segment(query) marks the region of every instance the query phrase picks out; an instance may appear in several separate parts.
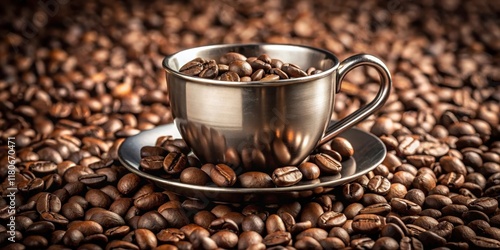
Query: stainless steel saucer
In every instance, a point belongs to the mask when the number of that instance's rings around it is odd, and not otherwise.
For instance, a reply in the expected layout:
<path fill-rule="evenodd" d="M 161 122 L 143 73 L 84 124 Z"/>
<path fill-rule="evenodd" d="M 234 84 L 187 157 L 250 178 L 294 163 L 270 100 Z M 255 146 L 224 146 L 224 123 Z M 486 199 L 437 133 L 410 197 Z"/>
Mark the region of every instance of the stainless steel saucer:
<path fill-rule="evenodd" d="M 386 153 L 386 149 L 384 145 L 376 136 L 358 129 L 352 128 L 342 133 L 341 136 L 349 140 L 353 146 L 355 151 L 354 156 L 349 160 L 342 162 L 343 168 L 340 174 L 332 176 L 325 176 L 313 181 L 303 181 L 291 187 L 257 188 L 219 187 L 213 185 L 201 186 L 182 183 L 177 179 L 164 179 L 159 177 L 142 171 L 139 166 L 140 158 L 140 147 L 153 145 L 158 137 L 162 135 L 171 135 L 177 138 L 181 137 L 174 123 L 170 124 L 162 125 L 150 130 L 144 131 L 134 136 L 127 138 L 122 144 L 118 152 L 119 159 L 124 166 L 130 171 L 146 179 L 150 180 L 163 189 L 171 191 L 190 198 L 198 199 L 204 202 L 214 202 L 233 203 L 256 202 L 275 203 L 286 202 L 295 199 L 304 198 L 324 193 L 331 191 L 333 187 L 352 181 L 367 173 L 379 165 L 385 157 Z"/>

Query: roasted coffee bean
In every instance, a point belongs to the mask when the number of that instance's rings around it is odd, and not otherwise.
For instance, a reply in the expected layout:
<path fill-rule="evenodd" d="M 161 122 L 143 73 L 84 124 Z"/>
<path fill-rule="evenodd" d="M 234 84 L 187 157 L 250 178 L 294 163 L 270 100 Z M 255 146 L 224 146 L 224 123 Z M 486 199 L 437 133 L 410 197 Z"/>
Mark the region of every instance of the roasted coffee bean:
<path fill-rule="evenodd" d="M 330 211 L 323 213 L 318 219 L 317 224 L 318 226 L 324 229 L 330 229 L 334 227 L 339 227 L 343 225 L 346 222 L 347 218 L 343 213 L 340 213 L 332 211 Z"/>
<path fill-rule="evenodd" d="M 262 79 L 265 74 L 265 73 L 264 69 L 258 69 L 254 71 L 251 76 L 251 80 L 254 81 L 258 81 Z"/>
<path fill-rule="evenodd" d="M 476 199 L 471 202 L 467 205 L 468 208 L 472 210 L 477 210 L 483 212 L 487 214 L 491 214 L 495 212 L 497 210 L 498 206 L 498 202 L 496 199 L 489 197 L 483 197 Z"/>
<path fill-rule="evenodd" d="M 163 167 L 165 171 L 169 174 L 177 174 L 181 172 L 187 165 L 187 158 L 183 153 L 177 152 L 170 152 L 165 158 L 163 162 Z"/>
<path fill-rule="evenodd" d="M 168 153 L 168 152 L 165 148 L 157 146 L 143 146 L 140 150 L 140 154 L 142 159 L 143 158 L 155 156 L 159 156 L 164 157 L 169 154 Z"/>
<path fill-rule="evenodd" d="M 398 242 L 400 242 L 405 236 L 405 234 L 403 230 L 397 225 L 393 223 L 387 223 L 386 225 L 382 227 L 380 232 L 380 236 L 385 237 L 389 237 L 394 239 Z"/>
<path fill-rule="evenodd" d="M 453 227 L 451 236 L 454 240 L 455 239 L 458 241 L 463 241 L 468 242 L 471 238 L 476 236 L 476 234 L 470 227 L 463 225 L 458 225 L 458 226 Z"/>
<path fill-rule="evenodd" d="M 452 234 L 452 229 L 453 231 L 454 227 L 452 223 L 445 221 L 441 221 L 443 222 L 439 222 L 439 224 L 429 230 L 446 239 L 447 238 Z"/>
<path fill-rule="evenodd" d="M 275 74 L 269 74 L 265 75 L 262 79 L 259 80 L 262 82 L 275 81 L 280 79 L 280 76 Z"/>
<path fill-rule="evenodd" d="M 344 245 L 348 245 L 350 242 L 350 236 L 348 232 L 344 229 L 341 227 L 335 227 L 331 229 L 328 234 L 328 238 L 332 237 L 340 239 L 343 243 Z"/>
<path fill-rule="evenodd" d="M 343 211 L 346 216 L 347 219 L 353 219 L 357 214 L 358 216 L 359 212 L 365 207 L 360 203 L 353 203 L 349 205 Z"/>
<path fill-rule="evenodd" d="M 407 224 L 406 227 L 408 230 L 408 235 L 412 237 L 418 237 L 418 235 L 426 231 L 426 229 L 422 227 L 412 224 Z"/>
<path fill-rule="evenodd" d="M 122 193 L 126 195 L 131 193 L 135 191 L 139 186 L 141 182 L 141 181 L 140 177 L 133 173 L 129 173 L 125 175 L 118 181 L 117 185 L 117 189 Z"/>
<path fill-rule="evenodd" d="M 95 221 L 96 222 L 103 226 L 102 227 L 106 229 L 125 225 L 125 222 L 122 217 L 110 211 L 103 210 L 97 212 L 90 216 L 89 220 Z"/>
<path fill-rule="evenodd" d="M 236 172 L 235 174 L 234 170 L 225 164 L 216 164 L 210 172 L 210 177 L 214 183 L 218 186 L 223 187 L 233 186 L 235 183 L 237 179 Z"/>
<path fill-rule="evenodd" d="M 233 52 L 229 52 L 227 53 L 226 53 L 219 58 L 220 63 L 225 64 L 229 64 L 234 61 L 237 60 L 247 61 L 247 57 L 239 53 Z"/>
<path fill-rule="evenodd" d="M 242 232 L 239 237 L 237 248 L 241 250 L 245 249 L 249 249 L 250 247 L 258 244 L 262 244 L 263 239 L 261 235 L 262 234 L 257 233 L 253 231 L 244 231 L 246 232 Z M 265 249 L 265 244 L 264 247 Z"/>
<path fill-rule="evenodd" d="M 133 243 L 122 240 L 113 240 L 106 245 L 107 248 L 112 249 L 124 249 L 139 250 L 139 247 Z"/>
<path fill-rule="evenodd" d="M 441 211 L 436 209 L 428 208 L 429 209 L 422 210 L 422 212 L 418 215 L 424 216 L 428 216 L 433 218 L 438 219 L 442 217 L 442 213 Z"/>
<path fill-rule="evenodd" d="M 367 186 L 369 190 L 375 193 L 382 195 L 384 195 L 388 193 L 391 186 L 391 185 L 390 181 L 386 178 L 382 176 L 378 175 L 377 175 L 370 179 L 370 180 Z"/>
<path fill-rule="evenodd" d="M 154 155 L 150 156 L 147 156 L 142 158 L 140 162 L 140 164 L 141 168 L 148 172 L 150 171 L 154 172 L 155 171 L 161 170 L 163 167 L 163 162 L 165 158 L 164 156 Z"/>
<path fill-rule="evenodd" d="M 488 238 L 479 236 L 475 236 L 475 237 L 470 238 L 470 246 L 475 249 L 496 249 L 500 248 L 500 241 L 493 239 Z"/>
<path fill-rule="evenodd" d="M 220 80 L 225 81 L 239 82 L 240 80 L 240 79 L 239 75 L 235 72 L 229 71 L 231 72 L 227 72 L 221 75 Z"/>
<path fill-rule="evenodd" d="M 279 216 L 276 214 L 272 214 L 270 215 L 269 215 L 265 223 L 266 230 L 267 234 L 270 234 L 277 231 L 286 231 L 286 228 L 284 223 L 280 216 Z"/>
<path fill-rule="evenodd" d="M 44 194 L 40 195 L 36 202 L 36 209 L 40 214 L 44 212 L 53 212 L 58 213 L 61 209 L 61 203 L 60 199 L 56 196 L 52 194 L 48 193 L 42 193 Z"/>
<path fill-rule="evenodd" d="M 342 157 L 337 151 L 330 149 L 322 149 L 321 148 L 320 153 L 323 153 L 330 156 L 334 159 L 340 162 L 341 160 L 342 162 Z"/>
<path fill-rule="evenodd" d="M 252 67 L 249 63 L 244 60 L 235 60 L 229 63 L 229 71 L 237 73 L 239 77 L 248 76 L 250 76 L 252 73 Z"/>
<path fill-rule="evenodd" d="M 353 239 L 350 244 L 351 246 L 352 247 L 356 249 L 372 249 L 375 243 L 371 238 L 367 237 L 360 237 L 362 238 Z"/>
<path fill-rule="evenodd" d="M 187 75 L 195 76 L 199 74 L 203 69 L 203 64 L 199 58 L 195 59 L 182 66 L 179 70 L 179 72 L 180 72 Z"/>
<path fill-rule="evenodd" d="M 311 180 L 319 178 L 319 177 L 321 173 L 319 167 L 315 164 L 311 162 L 304 162 L 299 165 L 298 168 L 302 174 L 305 179 Z"/>
<path fill-rule="evenodd" d="M 417 151 L 420 145 L 420 141 L 410 136 L 400 136 L 402 137 L 398 137 L 399 144 L 396 149 L 399 155 L 404 156 L 412 155 L 416 154 Z"/>
<path fill-rule="evenodd" d="M 217 62 L 214 60 L 210 60 L 209 62 L 205 64 L 203 69 L 199 74 L 198 76 L 202 78 L 204 78 L 213 79 L 217 77 L 219 73 L 219 70 Z"/>
<path fill-rule="evenodd" d="M 16 226 L 16 230 L 21 231 L 19 232 L 24 232 L 27 228 L 33 224 L 33 220 L 30 218 L 26 216 L 17 216 L 15 219 Z"/>
<path fill-rule="evenodd" d="M 68 202 L 63 205 L 61 209 L 61 214 L 71 221 L 81 218 L 83 218 L 84 214 L 84 208 L 79 204 L 75 202 Z"/>
<path fill-rule="evenodd" d="M 255 188 L 267 188 L 274 187 L 274 184 L 272 178 L 267 174 L 262 172 L 250 171 L 251 172 L 246 172 L 238 176 L 238 180 L 240 184 L 242 187 Z"/>
<path fill-rule="evenodd" d="M 439 162 L 444 171 L 449 172 L 454 172 L 458 174 L 467 175 L 467 171 L 462 161 L 456 157 L 450 156 L 444 156 L 440 158 Z"/>
<path fill-rule="evenodd" d="M 231 219 L 227 218 L 219 218 L 217 219 L 212 221 L 209 226 L 209 230 L 213 232 L 216 232 L 222 230 L 227 230 L 238 233 L 239 229 L 238 224 Z"/>
<path fill-rule="evenodd" d="M 44 175 L 52 173 L 55 173 L 57 170 L 57 164 L 51 161 L 36 161 L 28 166 L 29 170 L 38 175 Z"/>
<path fill-rule="evenodd" d="M 86 201 L 94 207 L 108 208 L 111 205 L 112 201 L 111 197 L 109 196 L 105 193 L 98 189 L 91 189 L 86 193 L 85 197 Z"/>
<path fill-rule="evenodd" d="M 205 228 L 208 228 L 211 223 L 217 218 L 214 214 L 209 211 L 204 211 L 204 210 L 196 213 L 193 218 L 194 223 L 195 223 Z"/>
<path fill-rule="evenodd" d="M 91 188 L 98 188 L 102 187 L 107 184 L 107 176 L 102 174 L 85 174 L 87 175 L 82 175 L 78 177 L 78 180 L 87 186 Z"/>
<path fill-rule="evenodd" d="M 112 185 L 108 185 L 99 189 L 113 200 L 115 200 L 122 197 L 122 195 L 116 187 Z"/>
<path fill-rule="evenodd" d="M 272 174 L 272 180 L 276 186 L 291 186 L 299 182 L 302 178 L 302 174 L 298 168 L 293 166 L 286 166 L 288 167 L 276 168 Z"/>
<path fill-rule="evenodd" d="M 373 246 L 373 248 L 374 250 L 383 249 L 387 249 L 387 250 L 391 249 L 395 250 L 399 249 L 399 242 L 394 239 L 390 237 L 380 237 L 380 238 L 376 240 Z"/>
<path fill-rule="evenodd" d="M 470 221 L 467 225 L 479 235 L 484 235 L 484 233 L 486 229 L 491 227 L 487 221 L 481 220 L 472 220 L 474 221 Z"/>
<path fill-rule="evenodd" d="M 431 190 L 436 186 L 436 181 L 434 178 L 434 177 L 429 174 L 421 174 L 416 176 L 412 183 L 413 187 L 417 188 L 421 190 L 425 193 L 427 193 Z"/>
<path fill-rule="evenodd" d="M 303 231 L 296 236 L 296 240 L 299 240 L 305 237 L 311 237 L 317 240 L 318 241 L 322 240 L 328 237 L 328 232 L 323 229 L 319 228 L 310 228 Z"/>
<path fill-rule="evenodd" d="M 314 160 L 316 164 L 320 169 L 323 172 L 329 174 L 338 174 L 342 169 L 342 164 L 338 161 L 334 159 L 330 156 L 324 153 L 320 153 L 315 155 Z"/>
<path fill-rule="evenodd" d="M 441 209 L 445 206 L 450 205 L 452 204 L 452 200 L 449 198 L 443 195 L 435 194 L 431 194 L 433 195 L 429 195 L 425 198 L 424 205 L 425 206 L 429 208 L 440 209 Z"/>
<path fill-rule="evenodd" d="M 266 235 L 263 240 L 263 242 L 269 249 L 269 247 L 278 246 L 285 246 L 289 244 L 291 242 L 292 238 L 291 234 L 288 232 L 278 231 L 271 234 Z"/>
<path fill-rule="evenodd" d="M 438 225 L 439 222 L 435 219 L 431 217 L 427 216 L 420 216 L 414 221 L 413 222 L 414 225 L 418 226 L 427 230 L 437 225 Z"/>
<path fill-rule="evenodd" d="M 27 228 L 25 232 L 27 234 L 31 234 L 36 235 L 36 234 L 40 235 L 47 234 L 54 232 L 55 228 L 55 227 L 54 223 L 47 221 L 38 221 L 34 222 L 30 225 Z"/>
<path fill-rule="evenodd" d="M 186 183 L 195 185 L 199 185 L 203 186 L 204 185 L 209 181 L 209 177 L 205 172 L 198 168 L 194 167 L 189 167 L 181 171 L 180 178 L 181 183 Z"/>
<path fill-rule="evenodd" d="M 351 202 L 355 202 L 360 200 L 363 197 L 364 193 L 364 189 L 360 184 L 356 183 L 350 183 L 343 186 L 343 195 L 347 201 Z"/>
<path fill-rule="evenodd" d="M 27 193 L 36 193 L 41 191 L 44 187 L 44 181 L 40 178 L 36 178 L 34 179 L 26 180 L 19 183 L 18 182 L 17 188 L 21 191 Z"/>
<path fill-rule="evenodd" d="M 148 211 L 155 208 L 159 207 L 159 206 L 167 201 L 167 199 L 166 195 L 160 192 L 155 192 L 153 193 L 147 194 L 142 196 L 138 198 L 134 201 L 134 206 L 144 211 Z"/>
<path fill-rule="evenodd" d="M 381 215 L 383 216 L 388 214 L 391 210 L 391 205 L 390 205 L 387 203 L 378 203 L 380 204 L 375 204 L 365 207 L 358 212 L 361 214 L 374 214 Z"/>
<path fill-rule="evenodd" d="M 233 232 L 224 230 L 215 233 L 211 236 L 212 240 L 216 243 L 218 247 L 221 247 L 227 249 L 233 249 L 237 246 L 238 242 L 238 235 Z"/>
<path fill-rule="evenodd" d="M 336 151 L 342 156 L 342 160 L 346 160 L 354 154 L 354 149 L 350 142 L 346 139 L 342 137 L 337 137 L 333 139 L 332 140 L 330 144 L 332 149 Z"/>
<path fill-rule="evenodd" d="M 103 229 L 101 225 L 93 221 L 74 221 L 76 222 L 71 222 L 68 226 L 68 230 L 72 229 L 76 229 L 80 231 L 84 236 L 88 236 L 90 235 L 103 233 Z"/>
<path fill-rule="evenodd" d="M 281 68 L 288 76 L 296 78 L 297 77 L 302 77 L 307 76 L 307 73 L 302 70 L 294 65 L 288 64 L 284 64 Z"/>
<path fill-rule="evenodd" d="M 321 205 L 315 202 L 310 202 L 306 204 L 305 204 L 302 210 L 300 217 L 300 221 L 302 222 L 306 221 L 310 221 L 312 226 L 312 227 L 316 227 L 318 219 L 324 212 L 324 211 Z"/>
<path fill-rule="evenodd" d="M 441 247 L 445 245 L 446 243 L 446 239 L 431 231 L 426 231 L 421 233 L 417 236 L 419 240 L 423 243 L 424 246 L 429 247 Z"/>
<path fill-rule="evenodd" d="M 465 221 L 463 222 L 470 222 L 476 220 L 482 220 L 489 221 L 489 219 L 488 215 L 480 211 L 474 210 L 470 210 L 468 211 L 463 213 L 461 218 Z"/>
<path fill-rule="evenodd" d="M 283 70 L 282 70 L 278 68 L 272 68 L 269 72 L 272 74 L 278 75 L 280 79 L 289 79 L 288 73 L 287 75 Z"/>
<path fill-rule="evenodd" d="M 150 230 L 154 233 L 156 233 L 165 228 L 168 226 L 168 222 L 165 219 L 159 212 L 155 211 L 149 211 L 142 215 L 139 219 L 137 223 L 137 227 L 140 228 L 145 228 Z"/>
<path fill-rule="evenodd" d="M 29 249 L 42 249 L 47 248 L 48 244 L 48 242 L 46 238 L 42 236 L 38 235 L 30 235 L 25 238 L 22 240 L 23 245 Z M 25 249 L 23 248 L 22 248 L 20 249 Z"/>
<path fill-rule="evenodd" d="M 265 228 L 265 224 L 263 220 L 258 216 L 253 214 L 246 216 L 242 222 L 242 224 L 241 226 L 243 231 L 252 231 L 262 234 Z"/>
<path fill-rule="evenodd" d="M 365 193 L 362 198 L 361 201 L 361 203 L 367 206 L 370 205 L 381 203 L 386 203 L 387 201 L 385 197 L 381 195 L 372 193 Z"/>
<path fill-rule="evenodd" d="M 359 214 L 353 218 L 352 226 L 354 231 L 361 233 L 373 233 L 377 232 L 381 229 L 384 224 L 384 222 L 380 216 L 372 214 Z"/>
<path fill-rule="evenodd" d="M 135 230 L 135 240 L 140 249 L 152 249 L 156 248 L 158 244 L 157 239 L 154 233 L 147 229 L 139 229 Z"/>
<path fill-rule="evenodd" d="M 173 228 L 165 228 L 167 229 L 163 229 L 156 234 L 157 240 L 163 243 L 176 243 L 185 239 L 186 238 L 185 234 L 181 230 Z"/>
<path fill-rule="evenodd" d="M 320 243 L 315 239 L 309 236 L 306 236 L 295 242 L 294 246 L 298 249 L 323 249 Z"/>
<path fill-rule="evenodd" d="M 409 250 L 420 250 L 424 249 L 424 247 L 422 243 L 416 238 L 412 237 L 404 237 L 400 242 L 400 249 Z"/>
<path fill-rule="evenodd" d="M 168 208 L 160 212 L 163 217 L 167 220 L 168 224 L 172 227 L 179 228 L 185 225 L 189 224 L 189 219 L 186 214 L 184 210 L 180 208 Z"/>

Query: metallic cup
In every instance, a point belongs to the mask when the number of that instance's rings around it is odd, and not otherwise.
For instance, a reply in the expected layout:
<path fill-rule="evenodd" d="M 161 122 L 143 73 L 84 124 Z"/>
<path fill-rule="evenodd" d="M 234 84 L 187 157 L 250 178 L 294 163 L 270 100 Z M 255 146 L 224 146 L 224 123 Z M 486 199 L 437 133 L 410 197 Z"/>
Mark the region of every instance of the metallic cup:
<path fill-rule="evenodd" d="M 388 69 L 378 58 L 367 54 L 359 54 L 348 58 L 341 62 L 331 52 L 306 46 L 271 44 L 232 44 L 203 46 L 185 50 L 166 57 L 163 62 L 166 73 L 170 101 L 175 123 L 181 134 L 196 156 L 204 162 L 225 163 L 235 168 L 243 167 L 247 170 L 271 171 L 277 167 L 300 164 L 317 146 L 327 142 L 342 132 L 363 120 L 383 106 L 389 95 L 392 82 Z M 267 82 L 229 82 L 195 77 L 182 74 L 178 71 L 184 64 L 197 57 L 217 60 L 226 52 L 237 52 L 247 56 L 258 56 L 266 53 L 272 58 L 296 64 L 303 69 L 314 67 L 324 72 L 305 77 Z M 376 68 L 380 76 L 380 88 L 374 100 L 338 122 L 331 122 L 335 94 L 340 91 L 342 80 L 347 73 L 356 67 L 366 65 Z"/>

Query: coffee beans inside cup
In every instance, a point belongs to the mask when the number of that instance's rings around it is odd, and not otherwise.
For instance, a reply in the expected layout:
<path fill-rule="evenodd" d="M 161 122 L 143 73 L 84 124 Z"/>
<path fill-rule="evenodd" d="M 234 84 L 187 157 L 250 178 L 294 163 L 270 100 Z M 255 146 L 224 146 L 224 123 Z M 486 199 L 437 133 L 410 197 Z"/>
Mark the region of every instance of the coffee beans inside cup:
<path fill-rule="evenodd" d="M 196 185 L 203 185 L 210 184 L 222 187 L 259 187 L 263 188 L 289 186 L 295 185 L 302 180 L 314 180 L 324 176 L 339 174 L 342 169 L 342 161 L 348 160 L 354 153 L 354 148 L 348 140 L 342 137 L 337 137 L 314 151 L 307 160 L 297 166 L 286 166 L 275 169 L 271 172 L 249 171 L 244 171 L 240 166 L 232 164 L 230 162 L 215 162 L 202 164 L 194 155 L 189 154 L 190 149 L 182 139 L 175 139 L 171 136 L 161 136 L 156 141 L 155 146 L 145 146 L 141 148 L 141 157 L 140 166 L 141 170 L 149 173 L 156 174 L 167 179 L 179 179 L 179 182 Z"/>
<path fill-rule="evenodd" d="M 252 56 L 248 57 L 242 54 L 235 52 L 228 52 L 216 60 L 214 59 L 196 58 L 183 65 L 179 70 L 181 73 L 192 76 L 197 76 L 203 78 L 237 82 L 259 81 L 263 82 L 303 77 L 320 73 L 322 71 L 313 67 L 310 67 L 304 71 L 297 64 L 283 62 L 282 60 L 273 58 L 266 54 L 262 54 L 256 57 Z"/>

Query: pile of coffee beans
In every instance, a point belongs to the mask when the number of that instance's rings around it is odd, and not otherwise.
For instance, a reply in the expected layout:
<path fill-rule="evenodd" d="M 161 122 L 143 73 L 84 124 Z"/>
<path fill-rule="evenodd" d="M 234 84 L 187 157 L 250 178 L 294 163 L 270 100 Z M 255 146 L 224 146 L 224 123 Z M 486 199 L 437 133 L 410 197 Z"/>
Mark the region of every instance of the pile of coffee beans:
<path fill-rule="evenodd" d="M 259 81 L 263 82 L 302 77 L 319 73 L 323 71 L 310 66 L 306 71 L 302 70 L 298 65 L 291 63 L 285 63 L 279 59 L 274 59 L 265 53 L 256 57 L 248 57 L 239 53 L 233 52 L 228 52 L 220 57 L 218 61 L 211 59 L 196 58 L 183 65 L 179 70 L 181 73 L 192 76 L 197 76 L 203 78 L 237 82 Z"/>
<path fill-rule="evenodd" d="M 360 1 L 301 0 L 189 1 L 99 1 L 11 1 L 0 8 L 0 29 L 4 37 L 0 41 L 0 240 L 0 249 L 273 249 L 500 249 L 500 212 L 498 205 L 500 194 L 500 60 L 500 28 L 498 16 L 500 5 L 490 0 Z M 380 137 L 389 150 L 384 162 L 367 175 L 318 197 L 291 201 L 281 204 L 215 204 L 208 199 L 192 200 L 161 189 L 144 179 L 125 170 L 117 159 L 117 149 L 125 138 L 172 121 L 165 75 L 161 62 L 164 56 L 186 48 L 209 44 L 254 42 L 302 44 L 330 50 L 342 59 L 357 53 L 371 53 L 381 58 L 392 72 L 394 87 L 386 106 L 379 112 L 358 126 Z M 336 98 L 334 119 L 342 118 L 371 100 L 378 89 L 378 73 L 360 67 L 347 75 Z M 9 136 L 15 144 L 15 182 L 11 185 L 9 174 Z M 11 231 L 11 215 L 15 224 Z M 16 214 L 10 213 L 12 203 Z"/>
<path fill-rule="evenodd" d="M 342 162 L 348 159 L 354 155 L 354 148 L 348 140 L 342 137 L 335 138 L 320 147 L 302 163 L 297 166 L 288 166 L 272 169 L 270 173 L 259 171 L 241 171 L 241 166 L 232 165 L 228 162 L 212 163 L 207 163 L 203 164 L 193 155 L 189 154 L 191 150 L 183 139 L 175 139 L 171 136 L 160 136 L 156 141 L 155 146 L 145 146 L 141 148 L 141 156 L 140 167 L 144 172 L 151 173 L 166 179 L 177 179 L 182 183 L 205 186 L 209 183 L 210 179 L 215 186 L 224 187 L 229 187 L 233 186 L 249 188 L 263 188 L 292 186 L 298 183 L 302 180 L 313 180 L 317 179 L 321 176 L 334 175 L 339 174 L 342 169 Z"/>

